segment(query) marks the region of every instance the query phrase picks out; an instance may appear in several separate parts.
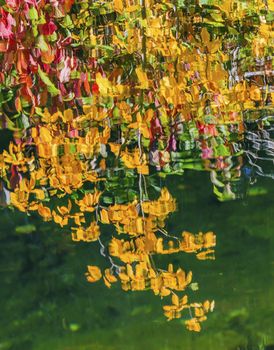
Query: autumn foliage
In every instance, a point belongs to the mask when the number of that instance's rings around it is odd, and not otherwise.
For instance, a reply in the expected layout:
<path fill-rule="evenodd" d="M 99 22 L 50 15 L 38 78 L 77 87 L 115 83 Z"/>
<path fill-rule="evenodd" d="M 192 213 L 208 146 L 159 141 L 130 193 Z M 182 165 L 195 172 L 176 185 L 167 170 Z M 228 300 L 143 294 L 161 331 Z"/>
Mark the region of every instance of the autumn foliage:
<path fill-rule="evenodd" d="M 180 234 L 169 234 L 165 228 L 166 220 L 176 209 L 176 201 L 165 186 L 157 186 L 155 172 L 163 178 L 168 174 L 180 174 L 186 169 L 209 170 L 215 195 L 221 200 L 236 198 L 231 185 L 241 176 L 246 121 L 270 115 L 273 98 L 270 79 L 272 74 L 271 46 L 273 38 L 271 10 L 274 4 L 262 0 L 250 1 L 225 0 L 213 2 L 188 0 L 179 1 L 129 0 L 97 1 L 82 0 L 38 1 L 7 0 L 1 3 L 0 16 L 0 102 L 1 128 L 13 130 L 13 140 L 0 156 L 1 189 L 5 197 L 5 204 L 27 213 L 37 212 L 45 221 L 53 221 L 70 232 L 73 241 L 97 242 L 110 267 L 104 270 L 92 265 L 88 266 L 86 275 L 89 282 L 103 280 L 107 287 L 119 282 L 124 291 L 150 290 L 162 298 L 170 298 L 171 303 L 164 306 L 163 311 L 168 320 L 183 317 L 188 330 L 200 331 L 200 325 L 215 306 L 212 301 L 190 302 L 186 290 L 192 286 L 192 273 L 170 264 L 164 269 L 155 266 L 153 256 L 193 252 L 199 260 L 214 259 L 215 234 L 211 232 L 194 234 L 184 231 Z M 101 233 L 103 225 L 107 225 L 113 234 L 105 239 Z"/>

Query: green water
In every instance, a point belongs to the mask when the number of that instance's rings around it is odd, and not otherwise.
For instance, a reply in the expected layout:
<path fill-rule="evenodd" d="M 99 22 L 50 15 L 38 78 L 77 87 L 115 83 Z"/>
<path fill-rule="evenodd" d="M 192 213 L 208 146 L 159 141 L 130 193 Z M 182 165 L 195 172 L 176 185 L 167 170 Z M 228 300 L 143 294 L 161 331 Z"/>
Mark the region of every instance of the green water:
<path fill-rule="evenodd" d="M 1 242 L 0 261 L 1 299 L 0 322 L 0 350 L 7 350 L 101 350 L 152 350 L 201 349 L 205 350 L 272 349 L 269 345 L 274 344 L 274 228 L 274 190 L 272 181 L 261 178 L 249 189 L 250 195 L 241 200 L 219 203 L 213 195 L 208 173 L 189 172 L 182 176 L 167 177 L 166 185 L 178 202 L 178 211 L 169 217 L 167 227 L 169 232 L 177 234 L 185 230 L 195 232 L 212 230 L 217 234 L 216 260 L 198 261 L 194 256 L 183 253 L 170 257 L 157 257 L 157 264 L 173 263 L 193 272 L 193 281 L 198 283 L 199 290 L 188 294 L 196 300 L 215 299 L 215 311 L 209 314 L 201 333 L 194 333 L 186 330 L 181 320 L 166 321 L 162 313 L 163 301 L 149 292 L 123 292 L 117 285 L 108 290 L 101 281 L 95 284 L 87 284 L 84 273 L 88 264 L 107 266 L 102 256 L 98 255 L 98 243 L 73 243 L 69 233 L 50 223 L 45 223 L 37 216 L 30 217 L 8 209 L 0 210 L 0 238 Z M 17 226 L 33 225 L 23 234 Z M 111 235 L 113 228 L 108 228 L 107 234 Z"/>

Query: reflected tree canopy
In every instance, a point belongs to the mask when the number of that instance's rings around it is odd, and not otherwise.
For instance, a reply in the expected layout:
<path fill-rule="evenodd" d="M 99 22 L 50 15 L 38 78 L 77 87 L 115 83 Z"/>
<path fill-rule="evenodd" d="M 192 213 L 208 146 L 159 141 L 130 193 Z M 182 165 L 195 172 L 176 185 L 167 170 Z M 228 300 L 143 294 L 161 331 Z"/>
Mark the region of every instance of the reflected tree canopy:
<path fill-rule="evenodd" d="M 27 213 L 37 212 L 46 222 L 51 220 L 69 230 L 74 241 L 95 242 L 94 248 L 98 248 L 109 264 L 108 269 L 101 269 L 95 262 L 87 267 L 87 281 L 96 282 L 101 278 L 109 289 L 113 283 L 120 283 L 123 290 L 139 291 L 151 289 L 154 294 L 166 299 L 163 311 L 168 320 L 183 317 L 188 330 L 200 331 L 200 324 L 214 308 L 214 301 L 189 301 L 187 289 L 196 290 L 191 271 L 170 265 L 163 267 L 155 266 L 154 256 L 179 253 L 194 253 L 198 259 L 214 259 L 215 233 L 210 231 L 204 233 L 170 232 L 165 229 L 167 217 L 176 210 L 176 201 L 164 184 L 166 176 L 174 174 L 182 175 L 187 168 L 208 172 L 214 194 L 219 201 L 241 198 L 245 195 L 246 185 L 255 181 L 257 176 L 273 177 L 273 126 L 272 103 L 273 97 L 271 44 L 273 40 L 272 16 L 273 4 L 269 1 L 160 1 L 147 0 L 81 1 L 36 1 L 6 0 L 0 10 L 0 113 L 2 129 L 13 131 L 13 137 L 0 155 L 1 173 L 1 203 Z M 112 236 L 101 233 L 104 225 L 116 228 Z"/>

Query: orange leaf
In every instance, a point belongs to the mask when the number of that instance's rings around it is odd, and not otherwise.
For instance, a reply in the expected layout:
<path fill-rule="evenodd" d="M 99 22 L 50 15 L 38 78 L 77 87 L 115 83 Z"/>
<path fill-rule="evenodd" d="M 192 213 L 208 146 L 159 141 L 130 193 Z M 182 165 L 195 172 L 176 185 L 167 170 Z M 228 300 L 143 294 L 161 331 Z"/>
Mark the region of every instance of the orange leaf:
<path fill-rule="evenodd" d="M 88 270 L 88 272 L 86 274 L 87 280 L 92 283 L 97 281 L 101 279 L 102 275 L 101 270 L 96 266 L 87 266 Z"/>

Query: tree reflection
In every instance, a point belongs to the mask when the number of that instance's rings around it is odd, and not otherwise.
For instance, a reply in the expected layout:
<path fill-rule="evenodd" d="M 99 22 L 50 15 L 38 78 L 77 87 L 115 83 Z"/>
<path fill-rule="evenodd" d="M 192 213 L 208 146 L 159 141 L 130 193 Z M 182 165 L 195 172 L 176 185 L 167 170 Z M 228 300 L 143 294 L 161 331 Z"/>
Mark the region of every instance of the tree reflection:
<path fill-rule="evenodd" d="M 38 212 L 45 221 L 52 220 L 62 227 L 68 226 L 71 231 L 72 241 L 99 242 L 101 254 L 109 261 L 109 268 L 102 272 L 98 266 L 88 266 L 87 279 L 91 283 L 102 278 L 107 287 L 119 281 L 123 290 L 141 291 L 151 289 L 155 295 L 162 297 L 171 296 L 172 304 L 164 306 L 164 313 L 169 319 L 178 318 L 183 314 L 188 329 L 200 331 L 200 323 L 206 319 L 206 313 L 214 306 L 209 300 L 202 303 L 188 302 L 187 294 L 180 295 L 192 284 L 192 273 L 179 268 L 175 271 L 171 263 L 166 269 L 158 268 L 153 261 L 153 256 L 183 252 L 196 254 L 198 259 L 214 259 L 215 236 L 212 232 L 193 234 L 185 231 L 180 235 L 170 235 L 165 228 L 166 220 L 170 214 L 176 210 L 176 201 L 165 187 L 156 186 L 155 174 L 149 174 L 149 167 L 136 151 L 120 151 L 120 146 L 111 142 L 111 130 L 107 125 L 103 128 L 88 128 L 86 132 L 77 128 L 78 136 L 69 137 L 71 131 L 66 130 L 67 125 L 62 120 L 62 124 L 55 123 L 33 127 L 28 130 L 28 136 L 24 136 L 19 143 L 11 143 L 8 151 L 4 151 L 1 157 L 2 165 L 2 178 L 5 182 L 4 188 L 8 204 L 26 213 Z M 111 225 L 116 229 L 112 237 L 101 237 L 101 225 Z"/>
<path fill-rule="evenodd" d="M 214 303 L 207 301 L 200 303 L 189 301 L 185 291 L 192 284 L 192 273 L 170 265 L 165 269 L 157 267 L 152 256 L 180 253 L 195 253 L 198 259 L 214 259 L 215 234 L 211 232 L 193 234 L 188 232 L 170 234 L 165 228 L 167 218 L 176 208 L 176 201 L 165 186 L 158 183 L 169 174 L 181 174 L 188 169 L 209 171 L 215 197 L 221 201 L 239 198 L 243 195 L 237 186 L 245 176 L 250 180 L 257 175 L 273 176 L 273 172 L 260 165 L 257 161 L 273 160 L 271 133 L 271 107 L 273 96 L 271 88 L 271 16 L 267 13 L 273 6 L 266 1 L 258 0 L 252 2 L 225 0 L 213 4 L 209 1 L 157 1 L 151 0 L 133 1 L 31 1 L 26 3 L 19 1 L 6 1 L 0 12 L 0 99 L 2 128 L 14 131 L 13 140 L 0 156 L 1 174 L 1 204 L 12 206 L 25 213 L 37 212 L 46 221 L 52 220 L 62 227 L 69 227 L 73 241 L 99 242 L 101 254 L 109 261 L 109 268 L 103 271 L 97 266 L 88 266 L 87 280 L 92 283 L 102 278 L 108 288 L 117 281 L 124 290 L 150 290 L 161 297 L 171 297 L 171 304 L 163 307 L 168 320 L 185 316 L 187 329 L 198 331 L 208 312 L 213 310 Z M 102 238 L 102 224 L 115 228 L 115 234 L 109 239 Z M 253 122 L 258 128 L 251 128 Z"/>

